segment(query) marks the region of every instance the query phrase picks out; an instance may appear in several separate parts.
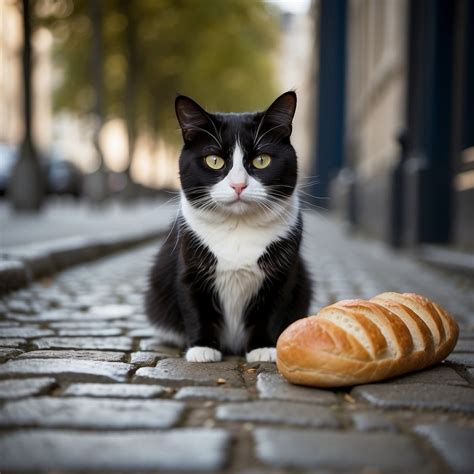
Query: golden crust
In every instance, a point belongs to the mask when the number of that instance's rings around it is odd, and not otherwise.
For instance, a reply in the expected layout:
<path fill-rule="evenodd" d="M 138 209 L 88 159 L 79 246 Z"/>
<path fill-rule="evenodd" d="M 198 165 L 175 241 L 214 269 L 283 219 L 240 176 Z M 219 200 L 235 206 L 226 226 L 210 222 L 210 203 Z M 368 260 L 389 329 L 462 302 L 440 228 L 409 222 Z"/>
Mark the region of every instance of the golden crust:
<path fill-rule="evenodd" d="M 277 343 L 277 366 L 281 373 L 292 383 L 323 387 L 344 386 L 378 381 L 430 366 L 443 360 L 454 348 L 458 335 L 458 326 L 452 317 L 438 305 L 419 295 L 411 294 L 384 293 L 369 300 L 344 300 L 324 308 L 316 315 L 296 321 L 282 333 Z"/>

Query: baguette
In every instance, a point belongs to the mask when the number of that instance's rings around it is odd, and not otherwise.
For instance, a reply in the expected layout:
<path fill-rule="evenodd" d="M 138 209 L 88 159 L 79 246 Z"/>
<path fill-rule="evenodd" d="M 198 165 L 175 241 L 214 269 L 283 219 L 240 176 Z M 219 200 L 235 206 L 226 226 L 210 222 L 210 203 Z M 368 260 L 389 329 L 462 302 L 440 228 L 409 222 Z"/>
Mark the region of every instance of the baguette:
<path fill-rule="evenodd" d="M 386 292 L 368 300 L 344 300 L 321 309 L 317 315 L 298 320 L 288 327 L 280 336 L 277 343 L 277 368 L 291 383 L 322 387 L 333 387 L 360 384 L 378 381 L 422 369 L 435 364 L 446 358 L 456 345 L 459 329 L 453 318 L 437 304 L 422 296 L 415 294 Z"/>

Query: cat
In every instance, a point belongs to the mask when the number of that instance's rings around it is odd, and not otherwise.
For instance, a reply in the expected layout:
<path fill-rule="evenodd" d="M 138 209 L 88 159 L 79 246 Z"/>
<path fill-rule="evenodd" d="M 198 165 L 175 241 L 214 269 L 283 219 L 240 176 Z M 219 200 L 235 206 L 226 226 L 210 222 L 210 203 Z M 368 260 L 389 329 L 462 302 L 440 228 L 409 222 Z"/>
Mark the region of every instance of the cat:
<path fill-rule="evenodd" d="M 278 97 L 265 112 L 249 113 L 209 113 L 187 96 L 177 96 L 175 108 L 184 143 L 179 161 L 181 187 L 179 216 L 157 256 L 151 270 L 145 302 L 147 316 L 156 327 L 161 341 L 186 349 L 186 360 L 194 362 L 218 362 L 224 353 L 245 355 L 248 362 L 275 361 L 277 338 L 290 323 L 307 315 L 312 293 L 311 280 L 299 252 L 303 227 L 303 219 L 296 190 L 297 178 L 297 157 L 290 140 L 297 100 L 295 92 L 289 91 Z"/>

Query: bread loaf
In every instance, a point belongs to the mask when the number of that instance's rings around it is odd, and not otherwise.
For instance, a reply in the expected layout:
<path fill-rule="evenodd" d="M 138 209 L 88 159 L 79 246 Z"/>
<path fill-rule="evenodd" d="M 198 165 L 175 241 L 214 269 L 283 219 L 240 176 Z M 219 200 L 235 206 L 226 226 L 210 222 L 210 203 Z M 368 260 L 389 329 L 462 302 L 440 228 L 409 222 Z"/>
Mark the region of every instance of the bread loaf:
<path fill-rule="evenodd" d="M 277 342 L 277 366 L 281 373 L 291 382 L 298 384 L 325 387 L 344 386 L 378 381 L 428 367 L 441 361 L 452 351 L 456 344 L 459 330 L 457 324 L 451 316 L 435 303 L 417 294 L 386 292 L 368 300 L 344 300 L 321 309 L 317 315 L 296 321 L 283 332 Z"/>

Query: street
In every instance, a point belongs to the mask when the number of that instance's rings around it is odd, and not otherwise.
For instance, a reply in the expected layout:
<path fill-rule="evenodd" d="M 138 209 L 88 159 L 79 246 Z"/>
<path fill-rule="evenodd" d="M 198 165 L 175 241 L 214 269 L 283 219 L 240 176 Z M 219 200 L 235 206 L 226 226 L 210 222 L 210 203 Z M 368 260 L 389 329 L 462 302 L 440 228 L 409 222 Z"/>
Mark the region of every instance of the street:
<path fill-rule="evenodd" d="M 459 344 L 446 361 L 435 368 L 384 382 L 338 390 L 320 390 L 289 385 L 277 372 L 274 363 L 246 364 L 243 358 L 228 357 L 221 363 L 195 364 L 185 362 L 176 349 L 157 345 L 143 311 L 142 298 L 150 265 L 160 241 L 72 268 L 3 297 L 0 303 L 0 453 L 0 470 L 111 471 L 202 471 L 264 473 L 336 471 L 444 473 L 473 471 L 474 465 L 474 287 L 470 278 L 439 271 L 413 260 L 408 254 L 389 251 L 382 244 L 346 234 L 340 224 L 327 216 L 307 212 L 303 250 L 316 287 L 311 312 L 343 298 L 368 298 L 384 291 L 415 292 L 429 296 L 455 316 L 461 327 Z"/>

